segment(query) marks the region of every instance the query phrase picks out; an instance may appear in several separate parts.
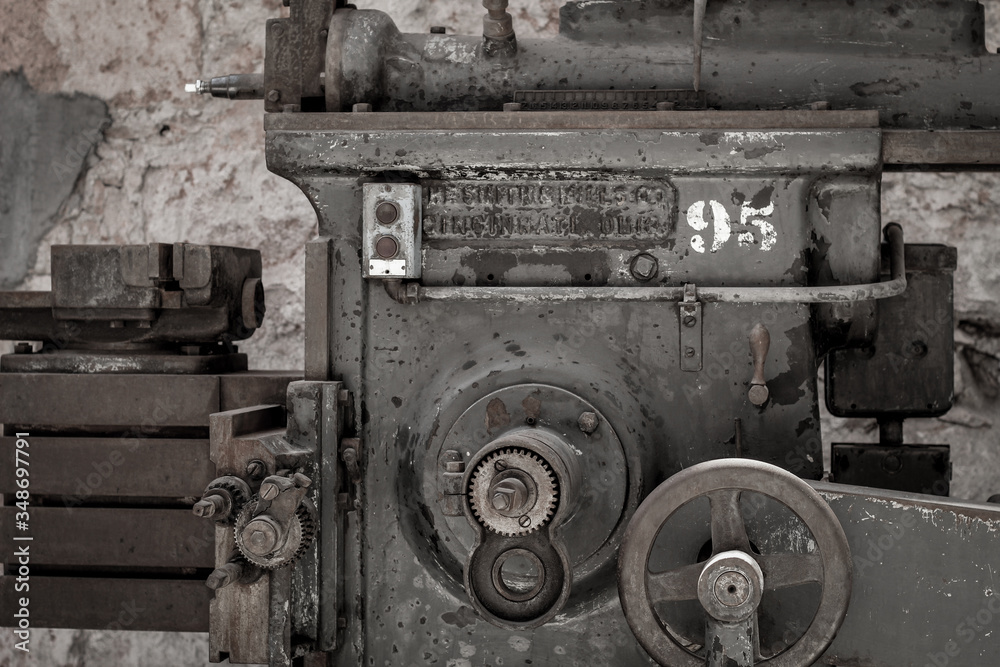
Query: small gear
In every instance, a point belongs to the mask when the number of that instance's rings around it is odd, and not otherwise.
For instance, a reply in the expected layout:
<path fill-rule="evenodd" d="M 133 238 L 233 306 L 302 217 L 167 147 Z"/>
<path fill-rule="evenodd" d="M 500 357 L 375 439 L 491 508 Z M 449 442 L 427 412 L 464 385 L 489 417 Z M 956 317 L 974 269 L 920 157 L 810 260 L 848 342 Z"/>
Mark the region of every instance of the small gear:
<path fill-rule="evenodd" d="M 266 512 L 259 517 L 253 515 L 261 499 L 255 494 L 244 506 L 237 519 L 234 529 L 235 542 L 242 556 L 249 562 L 269 570 L 280 568 L 294 563 L 310 545 L 315 537 L 315 507 L 310 499 L 303 499 L 296 510 L 286 534 L 284 542 L 268 554 L 260 555 L 250 550 L 244 539 L 244 530 L 252 520 L 267 516 Z"/>
<path fill-rule="evenodd" d="M 238 477 L 228 475 L 213 480 L 206 489 L 203 498 L 212 495 L 221 495 L 226 501 L 230 511 L 216 517 L 217 523 L 233 523 L 245 504 L 250 498 L 252 493 L 246 482 Z"/>
<path fill-rule="evenodd" d="M 469 489 L 469 500 L 474 515 L 478 521 L 490 531 L 510 537 L 525 535 L 538 530 L 550 521 L 558 504 L 558 485 L 551 467 L 543 458 L 531 451 L 519 448 L 506 448 L 494 452 L 481 461 L 472 474 Z"/>

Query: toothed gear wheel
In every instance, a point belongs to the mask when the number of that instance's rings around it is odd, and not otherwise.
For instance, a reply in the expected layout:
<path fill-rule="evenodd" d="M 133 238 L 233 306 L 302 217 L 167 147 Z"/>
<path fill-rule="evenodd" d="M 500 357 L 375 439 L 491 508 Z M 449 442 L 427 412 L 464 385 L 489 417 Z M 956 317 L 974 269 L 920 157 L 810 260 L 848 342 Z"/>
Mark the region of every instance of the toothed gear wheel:
<path fill-rule="evenodd" d="M 250 498 L 252 493 L 246 482 L 239 477 L 231 476 L 223 476 L 212 481 L 206 489 L 204 496 L 209 496 L 213 490 L 220 490 L 228 494 L 231 511 L 223 518 L 217 518 L 216 522 L 232 524 L 245 504 Z"/>
<path fill-rule="evenodd" d="M 263 556 L 254 553 L 248 549 L 243 538 L 243 532 L 247 525 L 255 518 L 254 513 L 260 498 L 255 494 L 244 506 L 238 517 L 234 528 L 235 542 L 242 556 L 249 562 L 269 570 L 280 568 L 291 564 L 298 560 L 313 541 L 316 533 L 315 520 L 315 505 L 307 498 L 300 503 L 291 521 L 284 544 L 268 554 Z"/>
<path fill-rule="evenodd" d="M 469 489 L 469 498 L 472 511 L 477 520 L 490 531 L 512 537 L 525 535 L 538 530 L 549 522 L 555 511 L 558 501 L 558 487 L 556 478 L 549 464 L 534 452 L 518 448 L 506 448 L 492 453 L 480 462 L 472 474 Z M 503 496 L 505 490 L 508 497 L 494 503 L 494 498 L 498 493 Z M 512 492 L 514 488 L 524 498 L 517 498 Z"/>

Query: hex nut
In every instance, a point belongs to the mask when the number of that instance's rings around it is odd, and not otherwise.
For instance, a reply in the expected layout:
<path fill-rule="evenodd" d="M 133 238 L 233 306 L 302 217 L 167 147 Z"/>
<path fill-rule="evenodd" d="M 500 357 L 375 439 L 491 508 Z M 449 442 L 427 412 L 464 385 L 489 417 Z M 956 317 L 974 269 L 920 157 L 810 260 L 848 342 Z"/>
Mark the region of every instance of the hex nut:
<path fill-rule="evenodd" d="M 644 282 L 653 279 L 658 274 L 658 262 L 653 256 L 647 253 L 641 253 L 632 258 L 630 265 L 630 271 L 635 279 Z"/>
<path fill-rule="evenodd" d="M 593 433 L 598 428 L 600 421 L 596 413 L 589 411 L 581 413 L 578 419 L 578 425 L 581 431 L 589 435 Z"/>

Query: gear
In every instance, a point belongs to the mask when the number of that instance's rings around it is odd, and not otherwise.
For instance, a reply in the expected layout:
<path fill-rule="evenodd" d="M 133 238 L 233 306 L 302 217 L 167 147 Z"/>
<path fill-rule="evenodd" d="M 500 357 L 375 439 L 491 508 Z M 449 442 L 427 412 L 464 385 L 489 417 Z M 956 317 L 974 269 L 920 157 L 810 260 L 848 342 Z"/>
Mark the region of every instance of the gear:
<path fill-rule="evenodd" d="M 252 493 L 246 482 L 238 477 L 229 475 L 217 478 L 208 485 L 203 496 L 220 495 L 225 499 L 230 509 L 226 513 L 216 516 L 215 520 L 219 523 L 233 523 L 245 504 L 250 498 Z"/>
<path fill-rule="evenodd" d="M 494 452 L 481 461 L 472 474 L 469 487 L 469 500 L 474 515 L 479 522 L 490 531 L 512 537 L 525 535 L 538 530 L 550 521 L 558 504 L 558 485 L 552 469 L 545 460 L 533 452 L 519 448 L 506 448 Z"/>
<path fill-rule="evenodd" d="M 295 562 L 311 544 L 316 535 L 315 520 L 315 507 L 311 500 L 305 499 L 300 503 L 285 534 L 284 542 L 267 555 L 259 555 L 250 550 L 244 540 L 244 530 L 251 521 L 262 517 L 267 518 L 266 512 L 259 516 L 253 516 L 261 499 L 255 494 L 243 507 L 236 521 L 234 530 L 235 542 L 242 556 L 249 562 L 269 570 L 280 568 Z"/>

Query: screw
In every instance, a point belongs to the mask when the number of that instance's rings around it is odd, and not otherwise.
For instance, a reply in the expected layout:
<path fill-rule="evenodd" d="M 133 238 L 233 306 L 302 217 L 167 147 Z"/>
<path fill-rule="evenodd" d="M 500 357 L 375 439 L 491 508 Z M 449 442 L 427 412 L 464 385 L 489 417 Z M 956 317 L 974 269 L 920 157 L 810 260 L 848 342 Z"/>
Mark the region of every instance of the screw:
<path fill-rule="evenodd" d="M 33 347 L 31 343 L 25 342 L 20 342 L 16 344 L 14 354 L 31 354 L 33 351 Z"/>
<path fill-rule="evenodd" d="M 275 89 L 268 92 L 267 96 L 267 100 L 270 102 L 275 103 L 279 101 L 281 97 L 280 91 Z"/>
<path fill-rule="evenodd" d="M 696 353 L 696 350 L 692 347 L 686 347 L 685 350 L 685 357 L 690 358 L 694 357 Z"/>
<path fill-rule="evenodd" d="M 277 485 L 272 482 L 267 482 L 261 485 L 259 492 L 260 497 L 265 500 L 272 500 L 279 494 L 280 490 Z"/>
<path fill-rule="evenodd" d="M 697 322 L 696 317 L 690 315 L 683 317 L 683 323 L 685 327 L 691 327 L 695 326 L 696 322 Z"/>
<path fill-rule="evenodd" d="M 518 522 L 521 527 L 527 527 L 531 524 L 531 520 L 529 516 L 525 515 L 519 518 Z"/>
<path fill-rule="evenodd" d="M 634 278 L 640 281 L 646 281 L 650 280 L 656 276 L 658 271 L 658 262 L 654 257 L 646 253 L 642 253 L 635 256 L 631 261 L 630 266 L 630 270 Z"/>
<path fill-rule="evenodd" d="M 494 466 L 496 471 L 502 471 L 506 469 L 508 464 L 503 460 L 501 459 L 496 461 Z"/>
<path fill-rule="evenodd" d="M 266 466 L 263 461 L 255 459 L 249 462 L 246 467 L 246 474 L 253 480 L 257 480 L 263 478 L 267 471 Z"/>
<path fill-rule="evenodd" d="M 581 431 L 589 435 L 593 433 L 597 428 L 599 424 L 599 418 L 594 412 L 586 411 L 581 414 L 578 419 L 578 425 Z"/>
<path fill-rule="evenodd" d="M 375 213 L 377 221 L 384 225 L 390 225 L 397 220 L 399 212 L 397 206 L 391 202 L 386 201 L 379 204 L 376 209 Z"/>

